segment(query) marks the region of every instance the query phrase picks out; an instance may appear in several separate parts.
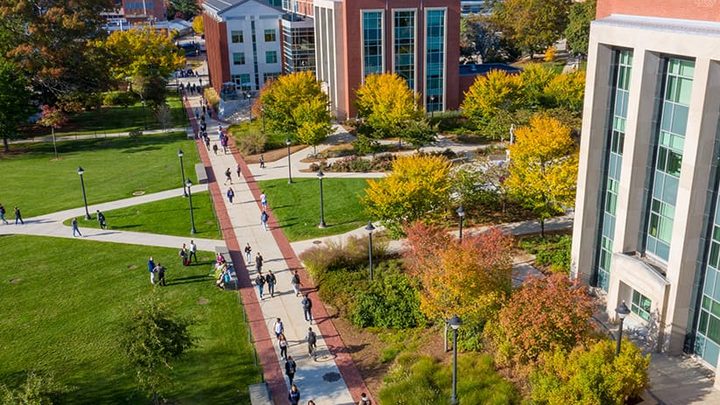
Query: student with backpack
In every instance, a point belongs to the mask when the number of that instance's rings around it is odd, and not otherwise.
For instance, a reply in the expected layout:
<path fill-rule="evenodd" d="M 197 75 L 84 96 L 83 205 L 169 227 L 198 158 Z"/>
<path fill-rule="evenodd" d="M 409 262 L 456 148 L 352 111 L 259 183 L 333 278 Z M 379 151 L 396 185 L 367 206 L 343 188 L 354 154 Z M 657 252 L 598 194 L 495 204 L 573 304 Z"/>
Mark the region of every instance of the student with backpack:
<path fill-rule="evenodd" d="M 259 294 L 261 301 L 263 298 L 263 292 L 265 281 L 265 277 L 260 274 L 256 277 L 255 281 Z"/>
<path fill-rule="evenodd" d="M 306 339 L 308 347 L 308 352 L 309 356 L 313 358 L 314 361 L 316 361 L 316 351 L 317 337 L 316 333 L 312 330 L 312 327 L 309 327 Z"/>
<path fill-rule="evenodd" d="M 300 288 L 302 285 L 299 275 L 297 270 L 295 270 L 291 280 L 292 287 L 296 295 L 296 297 L 299 296 L 300 292 Z"/>

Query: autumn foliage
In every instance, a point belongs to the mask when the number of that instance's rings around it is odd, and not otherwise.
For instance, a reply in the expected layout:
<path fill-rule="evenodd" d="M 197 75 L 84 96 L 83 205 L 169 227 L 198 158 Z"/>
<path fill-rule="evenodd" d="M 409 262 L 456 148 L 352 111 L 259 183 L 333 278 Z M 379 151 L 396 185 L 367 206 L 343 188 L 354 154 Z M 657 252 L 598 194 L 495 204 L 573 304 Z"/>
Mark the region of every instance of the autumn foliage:
<path fill-rule="evenodd" d="M 569 350 L 587 338 L 591 330 L 592 302 L 585 288 L 561 274 L 555 274 L 548 277 L 532 279 L 524 284 L 519 290 L 515 291 L 508 302 L 499 313 L 499 326 L 495 339 L 498 346 L 499 360 L 509 360 L 518 364 L 534 363 L 542 353 L 558 348 Z"/>
<path fill-rule="evenodd" d="M 512 239 L 495 228 L 477 235 L 468 235 L 461 242 L 448 235 L 443 228 L 417 222 L 405 228 L 408 236 L 404 253 L 404 264 L 409 274 L 417 278 L 421 285 L 421 312 L 430 319 L 448 319 L 454 315 L 470 319 L 486 318 L 496 311 L 510 291 L 511 285 L 511 253 Z"/>

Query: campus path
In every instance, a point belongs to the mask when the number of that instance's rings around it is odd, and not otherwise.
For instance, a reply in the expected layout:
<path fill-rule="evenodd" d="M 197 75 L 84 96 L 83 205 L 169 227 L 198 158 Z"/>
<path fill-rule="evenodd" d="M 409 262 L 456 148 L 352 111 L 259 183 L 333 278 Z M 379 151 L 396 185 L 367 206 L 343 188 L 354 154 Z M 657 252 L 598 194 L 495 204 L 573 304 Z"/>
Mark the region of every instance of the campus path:
<path fill-rule="evenodd" d="M 276 404 L 285 404 L 289 388 L 284 377 L 284 365 L 281 361 L 273 330 L 275 318 L 281 318 L 289 344 L 288 353 L 296 360 L 298 367 L 294 381 L 300 389 L 303 403 L 311 399 L 317 404 L 337 405 L 354 403 L 359 400 L 360 393 L 368 391 L 348 352 L 300 263 L 271 213 L 270 226 L 272 231 L 264 231 L 260 224 L 259 189 L 254 177 L 239 155 L 220 152 L 216 155 L 206 149 L 202 141 L 198 141 L 198 148 L 209 175 L 210 187 L 225 239 L 238 274 L 241 295 L 265 377 Z M 261 253 L 264 259 L 263 272 L 273 271 L 278 280 L 275 298 L 261 298 L 251 282 L 257 275 L 254 259 L 255 253 Z M 311 324 L 304 320 L 300 297 L 296 297 L 291 288 L 291 270 L 299 270 L 304 292 L 308 293 L 313 302 L 313 315 L 316 321 Z M 318 334 L 318 357 L 316 362 L 308 356 L 305 340 L 309 326 Z M 217 121 L 207 120 L 208 133 L 213 143 L 218 143 Z M 246 263 L 242 249 L 248 242 L 253 250 L 252 263 Z M 230 167 L 232 173 L 232 184 L 224 185 L 224 171 Z M 235 193 L 235 200 L 231 205 L 225 197 L 228 187 L 232 187 Z M 189 97 L 189 105 L 195 109 L 199 104 L 199 97 Z M 244 179 L 238 180 L 235 170 L 239 163 Z M 194 126 L 195 121 L 193 116 L 191 121 Z M 231 149 L 236 150 L 233 143 Z"/>
<path fill-rule="evenodd" d="M 129 132 L 118 132 L 112 133 L 96 132 L 91 134 L 81 134 L 73 135 L 55 134 L 56 142 L 73 141 L 92 139 L 111 138 L 125 137 L 129 136 Z M 24 139 L 15 140 L 8 142 L 11 144 L 42 143 L 52 142 L 53 138 L 52 135 L 45 135 L 36 137 Z M 187 127 L 172 127 L 174 128 L 151 130 L 143 130 L 143 135 L 150 135 L 177 132 L 185 132 Z"/>
<path fill-rule="evenodd" d="M 80 227 L 83 238 L 81 239 L 99 241 L 173 248 L 178 248 L 184 243 L 188 243 L 192 238 L 200 251 L 215 251 L 216 246 L 224 246 L 224 241 L 218 240 L 156 234 Z M 84 207 L 71 209 L 24 219 L 25 225 L 14 225 L 11 219 L 7 219 L 11 225 L 0 225 L 0 234 L 16 234 L 73 238 L 71 227 L 63 225 L 64 220 L 74 217 L 82 217 L 86 214 Z M 96 210 L 107 211 L 175 197 L 182 195 L 182 187 L 151 194 L 87 206 L 89 211 L 93 214 Z M 196 185 L 191 188 L 193 194 L 207 190 L 207 185 Z M 108 222 L 113 221 L 110 216 Z"/>

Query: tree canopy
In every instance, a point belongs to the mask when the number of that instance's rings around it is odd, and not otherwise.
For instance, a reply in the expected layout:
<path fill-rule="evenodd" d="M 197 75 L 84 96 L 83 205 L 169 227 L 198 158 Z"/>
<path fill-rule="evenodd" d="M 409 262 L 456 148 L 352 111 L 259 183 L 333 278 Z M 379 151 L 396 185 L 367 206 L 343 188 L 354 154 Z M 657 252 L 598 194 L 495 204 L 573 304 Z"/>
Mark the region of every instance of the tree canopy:
<path fill-rule="evenodd" d="M 512 39 L 517 46 L 530 55 L 546 49 L 560 38 L 567 24 L 569 10 L 572 0 L 506 0 L 497 4 L 493 10 L 492 21 L 504 35 Z"/>
<path fill-rule="evenodd" d="M 9 148 L 8 140 L 17 137 L 18 126 L 27 121 L 32 114 L 34 109 L 31 103 L 31 92 L 29 87 L 29 83 L 22 71 L 14 64 L 5 59 L 0 58 L 0 136 L 2 136 L 5 153 Z"/>
<path fill-rule="evenodd" d="M 182 53 L 167 36 L 150 29 L 137 29 L 139 30 L 116 31 L 109 35 L 107 39 L 97 45 L 106 50 L 111 59 L 110 71 L 116 80 L 125 81 L 138 76 L 167 78 L 176 70 L 184 66 L 185 59 Z"/>
<path fill-rule="evenodd" d="M 584 0 L 586 1 L 573 3 L 569 11 L 568 24 L 564 32 L 568 47 L 573 54 L 580 55 L 587 55 L 589 44 L 589 39 L 590 25 L 591 21 L 595 19 L 596 9 L 596 0 Z"/>

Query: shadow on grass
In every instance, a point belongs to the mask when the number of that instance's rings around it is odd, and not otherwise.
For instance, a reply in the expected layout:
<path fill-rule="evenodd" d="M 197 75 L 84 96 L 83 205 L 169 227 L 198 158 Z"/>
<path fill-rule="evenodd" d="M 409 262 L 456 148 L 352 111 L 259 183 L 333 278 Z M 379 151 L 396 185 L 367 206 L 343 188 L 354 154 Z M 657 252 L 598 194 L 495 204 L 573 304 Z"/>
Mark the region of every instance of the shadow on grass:
<path fill-rule="evenodd" d="M 155 145 L 163 145 L 173 143 L 179 141 L 186 140 L 186 133 L 172 133 L 153 135 L 145 135 L 137 137 L 100 138 L 86 139 L 70 141 L 57 141 L 58 153 L 62 154 L 92 150 L 119 149 L 127 149 L 136 148 L 133 152 L 141 152 L 137 148 L 146 148 Z M 54 152 L 52 143 L 37 143 L 35 144 L 24 144 L 22 149 L 19 145 L 15 145 L 16 151 L 26 154 L 37 155 L 53 155 Z M 158 150 L 159 146 L 153 146 Z"/>
<path fill-rule="evenodd" d="M 155 146 L 144 146 L 146 147 L 136 148 L 132 148 L 124 150 L 120 153 L 136 153 L 150 151 L 156 150 L 160 150 L 162 148 Z"/>

